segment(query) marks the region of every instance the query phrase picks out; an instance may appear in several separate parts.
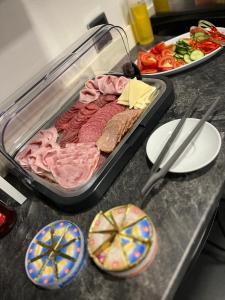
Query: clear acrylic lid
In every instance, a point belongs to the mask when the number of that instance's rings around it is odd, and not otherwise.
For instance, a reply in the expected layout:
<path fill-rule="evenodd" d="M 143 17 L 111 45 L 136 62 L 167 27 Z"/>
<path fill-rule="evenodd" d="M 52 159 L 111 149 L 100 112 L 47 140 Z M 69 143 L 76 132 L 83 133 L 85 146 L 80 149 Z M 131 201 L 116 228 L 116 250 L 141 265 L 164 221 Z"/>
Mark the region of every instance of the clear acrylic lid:
<path fill-rule="evenodd" d="M 15 166 L 15 161 L 11 160 L 18 150 L 22 147 L 42 128 L 46 128 L 52 125 L 54 120 L 61 112 L 66 110 L 73 102 L 86 81 L 100 74 L 113 73 L 123 74 L 123 71 L 121 66 L 126 63 L 131 64 L 127 37 L 124 31 L 121 27 L 108 24 L 98 26 L 91 29 L 53 62 L 46 66 L 43 71 L 38 74 L 28 82 L 20 89 L 3 103 L 6 103 L 1 107 L 0 118 L 0 150 Z M 119 63 L 123 58 L 123 64 Z"/>

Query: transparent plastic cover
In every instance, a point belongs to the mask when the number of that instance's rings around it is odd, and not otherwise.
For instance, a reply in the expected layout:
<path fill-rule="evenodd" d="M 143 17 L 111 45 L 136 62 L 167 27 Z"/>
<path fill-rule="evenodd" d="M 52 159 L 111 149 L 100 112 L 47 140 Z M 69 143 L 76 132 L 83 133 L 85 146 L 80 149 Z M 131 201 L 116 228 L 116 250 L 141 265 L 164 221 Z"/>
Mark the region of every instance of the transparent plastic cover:
<path fill-rule="evenodd" d="M 14 95 L 10 101 L 6 101 L 8 106 L 3 108 L 0 117 L 1 139 L 1 148 L 12 156 L 19 149 L 40 129 L 49 125 L 59 113 L 66 109 L 73 102 L 86 81 L 100 74 L 108 73 L 123 57 L 129 62 L 128 48 L 126 36 L 124 32 L 121 28 L 110 25 L 102 25 L 91 29 L 77 42 L 73 45 L 55 62 L 49 65 L 40 75 L 34 79 L 38 82 L 33 81 L 30 88 L 26 87 L 27 91 L 19 91 L 24 96 Z M 120 73 L 123 71 L 119 68 L 115 71 Z"/>
<path fill-rule="evenodd" d="M 39 176 L 28 170 L 24 170 L 15 160 L 15 156 L 26 144 L 30 140 L 34 137 L 39 130 L 49 128 L 55 124 L 56 118 L 71 107 L 78 100 L 80 91 L 88 80 L 92 79 L 99 75 L 110 74 L 123 75 L 123 64 L 131 64 L 126 35 L 122 28 L 111 25 L 104 25 L 93 28 L 84 36 L 67 50 L 55 61 L 49 65 L 39 74 L 34 78 L 22 89 L 5 102 L 7 104 L 0 113 L 0 127 L 1 131 L 0 140 L 0 150 L 7 159 L 13 164 L 15 168 L 32 181 L 37 181 L 47 187 L 51 190 L 65 197 L 78 195 L 94 182 L 97 176 L 101 173 L 102 169 L 95 173 L 88 182 L 87 186 L 82 186 L 77 189 L 68 190 Z M 165 83 L 160 80 L 151 80 L 156 86 L 158 93 L 155 102 L 162 94 L 166 88 Z M 105 164 L 106 166 L 115 153 L 113 152 L 108 158 Z M 130 135 L 135 129 L 135 125 L 129 133 Z M 118 153 L 120 145 L 115 149 Z M 142 117 L 148 112 L 144 112 Z"/>

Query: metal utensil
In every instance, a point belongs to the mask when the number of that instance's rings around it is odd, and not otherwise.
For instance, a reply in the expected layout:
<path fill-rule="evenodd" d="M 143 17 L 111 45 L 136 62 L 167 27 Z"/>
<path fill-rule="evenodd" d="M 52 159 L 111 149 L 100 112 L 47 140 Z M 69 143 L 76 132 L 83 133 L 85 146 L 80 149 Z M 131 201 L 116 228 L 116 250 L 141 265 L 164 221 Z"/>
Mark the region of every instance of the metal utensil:
<path fill-rule="evenodd" d="M 215 108 L 218 103 L 220 99 L 218 98 L 209 108 L 193 129 L 171 157 L 159 171 L 153 173 L 148 180 L 144 186 L 141 191 L 141 195 L 144 197 L 145 196 L 151 191 L 153 187 L 156 182 L 164 177 L 175 162 L 181 155 L 203 125 Z"/>
<path fill-rule="evenodd" d="M 189 108 L 184 115 L 180 120 L 176 126 L 168 140 L 162 149 L 157 158 L 151 170 L 151 174 L 155 173 L 158 170 L 163 159 L 167 153 L 172 144 L 177 137 L 187 118 L 190 117 L 193 112 L 194 111 L 196 102 L 199 96 L 199 92 L 198 90 L 197 95 L 191 103 L 190 107 Z"/>

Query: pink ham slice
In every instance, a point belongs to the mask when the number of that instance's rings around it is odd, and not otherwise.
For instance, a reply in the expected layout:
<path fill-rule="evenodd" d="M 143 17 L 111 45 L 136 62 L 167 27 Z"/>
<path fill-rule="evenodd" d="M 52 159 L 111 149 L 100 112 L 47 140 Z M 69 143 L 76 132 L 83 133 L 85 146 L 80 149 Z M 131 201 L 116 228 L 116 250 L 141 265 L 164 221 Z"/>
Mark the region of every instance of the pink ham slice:
<path fill-rule="evenodd" d="M 18 161 L 21 166 L 25 168 L 29 168 L 33 169 L 34 172 L 40 174 L 41 172 L 41 168 L 44 172 L 46 169 L 41 162 L 42 153 L 43 149 L 47 151 L 56 147 L 57 146 L 56 142 L 58 135 L 57 131 L 55 127 L 40 131 L 39 132 L 26 146 L 23 150 L 16 155 L 16 161 Z M 36 164 L 36 159 L 38 162 L 36 166 L 33 165 Z"/>
<path fill-rule="evenodd" d="M 97 100 L 100 94 L 100 92 L 95 89 L 85 88 L 81 90 L 80 95 L 79 101 L 83 103 L 89 103 L 94 101 Z"/>
<path fill-rule="evenodd" d="M 86 82 L 85 87 L 81 90 L 80 95 L 79 101 L 83 103 L 89 103 L 94 101 L 98 99 L 101 94 L 104 95 L 110 94 L 115 95 L 120 95 L 125 87 L 129 80 L 123 76 L 119 77 L 111 75 L 105 75 L 103 76 L 97 76 L 94 80 L 90 80 Z"/>
<path fill-rule="evenodd" d="M 115 76 L 111 75 L 107 75 L 105 76 L 101 76 L 96 78 L 95 80 L 97 81 L 99 90 L 103 95 L 110 94 L 118 95 L 122 93 L 122 92 L 129 80 L 129 79 L 126 78 L 122 76 L 120 77 Z"/>
<path fill-rule="evenodd" d="M 100 153 L 94 143 L 81 143 L 79 144 L 67 144 L 65 148 L 60 150 L 56 152 L 55 157 L 54 155 L 48 160 L 51 171 L 53 176 L 58 184 L 63 187 L 68 189 L 72 188 L 76 188 L 86 183 L 90 179 L 94 172 L 99 161 Z"/>
<path fill-rule="evenodd" d="M 58 134 L 56 129 L 57 128 L 53 127 L 45 130 L 40 130 L 36 135 L 31 141 L 30 144 L 39 144 L 39 143 L 43 146 L 47 146 L 49 144 L 56 143 L 57 137 L 58 139 Z"/>
<path fill-rule="evenodd" d="M 22 166 L 32 171 L 40 176 L 56 183 L 65 188 L 76 188 L 86 183 L 90 179 L 97 167 L 100 155 L 99 151 L 94 143 L 66 144 L 65 148 L 60 148 L 59 144 L 56 143 L 56 134 L 55 136 L 56 129 L 51 128 L 47 130 L 40 131 L 30 143 L 28 143 L 24 150 L 17 154 L 16 159 L 20 164 Z"/>

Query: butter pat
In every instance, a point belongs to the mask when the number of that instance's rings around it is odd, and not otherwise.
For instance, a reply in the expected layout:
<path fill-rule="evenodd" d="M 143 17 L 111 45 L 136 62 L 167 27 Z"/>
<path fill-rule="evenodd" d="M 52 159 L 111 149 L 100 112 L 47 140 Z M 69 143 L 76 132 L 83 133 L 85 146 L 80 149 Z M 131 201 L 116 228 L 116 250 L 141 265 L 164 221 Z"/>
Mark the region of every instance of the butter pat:
<path fill-rule="evenodd" d="M 156 94 L 156 87 L 147 84 L 141 81 L 135 79 L 131 79 L 126 86 L 122 94 L 121 95 L 118 99 L 118 104 L 129 106 L 130 109 L 134 108 L 135 109 L 144 109 L 150 104 L 154 101 Z"/>

